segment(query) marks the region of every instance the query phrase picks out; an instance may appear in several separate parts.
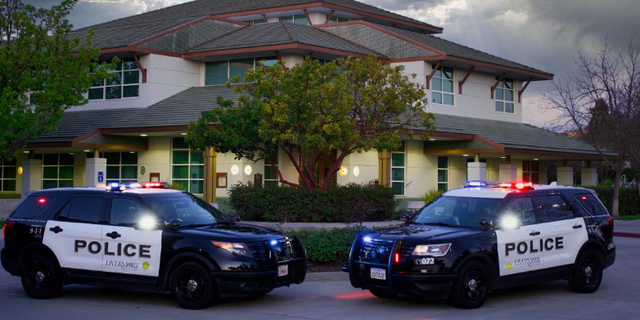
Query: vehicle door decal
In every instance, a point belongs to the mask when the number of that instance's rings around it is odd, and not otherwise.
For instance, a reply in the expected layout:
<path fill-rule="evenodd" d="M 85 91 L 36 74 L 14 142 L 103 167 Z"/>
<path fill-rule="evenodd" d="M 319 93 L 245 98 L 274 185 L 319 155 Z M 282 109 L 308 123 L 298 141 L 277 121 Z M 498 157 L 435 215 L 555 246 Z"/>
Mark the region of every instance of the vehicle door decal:
<path fill-rule="evenodd" d="M 96 271 L 101 271 L 102 254 L 101 233 L 102 226 L 97 224 L 49 220 L 44 229 L 43 244 L 50 248 L 53 252 L 58 260 L 61 267 L 66 268 Z"/>
<path fill-rule="evenodd" d="M 113 226 L 106 225 L 102 227 L 102 239 L 104 246 L 104 252 L 102 264 L 102 271 L 106 272 L 157 277 L 159 275 L 162 236 L 162 230 L 137 230 L 133 227 Z"/>

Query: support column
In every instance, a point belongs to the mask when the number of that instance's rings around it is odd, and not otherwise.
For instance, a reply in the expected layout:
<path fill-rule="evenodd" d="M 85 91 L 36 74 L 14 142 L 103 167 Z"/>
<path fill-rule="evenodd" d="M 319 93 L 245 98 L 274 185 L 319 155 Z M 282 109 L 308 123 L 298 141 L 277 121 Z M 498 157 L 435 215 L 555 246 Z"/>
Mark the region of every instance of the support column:
<path fill-rule="evenodd" d="M 21 178 L 21 193 L 23 197 L 30 191 L 38 190 L 42 188 L 41 184 L 42 172 L 42 160 L 38 159 L 23 159 L 22 164 L 23 172 Z"/>
<path fill-rule="evenodd" d="M 86 158 L 85 177 L 85 185 L 89 187 L 95 187 L 101 184 L 106 184 L 106 176 L 107 162 L 106 158 Z"/>
<path fill-rule="evenodd" d="M 467 163 L 467 174 L 468 180 L 479 180 L 486 181 L 487 177 L 486 167 L 486 163 L 480 162 L 480 156 L 477 152 L 474 156 L 474 162 Z"/>
<path fill-rule="evenodd" d="M 557 183 L 558 185 L 571 186 L 574 184 L 573 173 L 573 167 L 558 167 L 557 170 Z"/>
<path fill-rule="evenodd" d="M 390 163 L 391 159 L 391 153 L 386 149 L 378 152 L 378 184 L 383 186 L 390 187 L 390 181 L 391 167 Z"/>
<path fill-rule="evenodd" d="M 217 154 L 213 147 L 207 147 L 204 152 L 204 171 L 203 192 L 204 200 L 209 203 L 216 203 L 216 185 L 217 159 Z"/>
<path fill-rule="evenodd" d="M 596 186 L 598 183 L 597 169 L 595 168 L 582 168 L 581 173 L 581 184 L 585 186 Z"/>
<path fill-rule="evenodd" d="M 502 164 L 500 165 L 499 166 L 499 181 L 504 182 L 510 182 L 518 180 L 517 175 L 517 166 L 513 164 Z"/>

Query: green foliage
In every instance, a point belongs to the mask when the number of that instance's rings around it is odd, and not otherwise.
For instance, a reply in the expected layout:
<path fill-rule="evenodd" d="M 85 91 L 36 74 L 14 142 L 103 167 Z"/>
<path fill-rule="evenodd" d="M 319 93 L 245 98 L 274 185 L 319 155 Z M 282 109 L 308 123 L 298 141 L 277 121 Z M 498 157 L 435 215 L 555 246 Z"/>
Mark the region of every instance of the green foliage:
<path fill-rule="evenodd" d="M 625 216 L 636 215 L 640 213 L 640 197 L 638 188 L 620 188 L 619 201 L 619 208 L 620 216 Z M 587 186 L 585 187 L 596 191 L 599 198 L 606 208 L 611 212 L 613 202 L 614 186 Z"/>
<path fill-rule="evenodd" d="M 621 216 L 617 219 L 620 220 L 624 220 L 628 221 L 632 220 L 636 220 L 640 219 L 640 214 L 637 214 L 635 215 Z"/>
<path fill-rule="evenodd" d="M 402 75 L 403 67 L 380 62 L 373 57 L 365 59 L 341 59 L 323 64 L 310 58 L 290 68 L 284 68 L 279 64 L 269 67 L 260 67 L 247 71 L 243 83 L 234 85 L 234 91 L 239 94 L 237 105 L 220 97 L 217 101 L 219 107 L 202 113 L 202 118 L 190 125 L 186 139 L 191 147 L 201 149 L 211 146 L 221 153 L 232 152 L 237 159 L 264 160 L 271 164 L 268 156 L 279 150 L 285 153 L 297 171 L 301 181 L 286 181 L 276 166 L 281 182 L 288 185 L 326 191 L 345 157 L 352 153 L 380 149 L 394 149 L 398 147 L 402 139 L 412 138 L 414 127 L 423 127 L 426 133 L 432 132 L 434 116 L 425 111 L 426 98 L 424 88 L 410 80 L 408 76 Z M 322 157 L 337 151 L 336 161 L 331 166 L 321 185 L 317 183 L 317 166 Z"/>
<path fill-rule="evenodd" d="M 365 228 L 343 228 L 339 229 L 312 231 L 299 231 L 287 232 L 286 235 L 290 237 L 297 236 L 301 239 L 307 250 L 307 254 L 309 262 L 320 262 L 324 263 L 331 262 L 335 262 L 340 263 L 348 260 L 349 253 L 353 242 L 358 235 L 373 231 Z"/>
<path fill-rule="evenodd" d="M 313 222 L 348 222 L 381 221 L 389 220 L 393 216 L 396 202 L 392 189 L 379 186 L 366 186 L 353 184 L 329 188 L 325 193 L 319 190 L 288 187 L 272 187 L 256 188 L 251 184 L 237 184 L 230 189 L 230 204 L 239 215 L 246 221 Z"/>
<path fill-rule="evenodd" d="M 181 191 L 185 191 L 187 190 L 186 187 L 183 182 L 179 181 L 173 181 L 166 184 L 169 189 L 179 190 Z"/>
<path fill-rule="evenodd" d="M 0 0 L 0 85 L 0 160 L 14 158 L 19 150 L 42 133 L 56 129 L 65 109 L 84 104 L 88 101 L 85 96 L 92 84 L 107 77 L 107 65 L 98 69 L 99 48 L 91 48 L 91 41 L 93 34 L 90 29 L 85 40 L 68 37 L 73 27 L 66 18 L 78 0 L 66 0 L 50 9 L 38 9 L 30 5 L 25 5 L 19 0 Z"/>
<path fill-rule="evenodd" d="M 435 188 L 431 188 L 433 189 L 428 190 L 420 199 L 426 203 L 424 204 L 427 204 L 443 194 L 443 191 L 439 190 Z"/>
<path fill-rule="evenodd" d="M 0 193 L 0 199 L 21 199 L 21 194 L 11 193 Z"/>

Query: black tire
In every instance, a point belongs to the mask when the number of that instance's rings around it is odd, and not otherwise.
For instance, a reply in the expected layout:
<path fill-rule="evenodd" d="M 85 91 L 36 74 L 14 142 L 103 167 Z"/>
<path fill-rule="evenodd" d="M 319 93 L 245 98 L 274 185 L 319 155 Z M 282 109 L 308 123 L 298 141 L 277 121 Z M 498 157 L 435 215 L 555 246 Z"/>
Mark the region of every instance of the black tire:
<path fill-rule="evenodd" d="M 370 292 L 375 296 L 379 298 L 390 299 L 396 298 L 397 296 L 397 294 L 391 291 L 382 289 L 369 289 Z"/>
<path fill-rule="evenodd" d="M 200 309 L 208 307 L 212 304 L 214 299 L 217 295 L 215 293 L 215 286 L 207 268 L 196 262 L 186 262 L 179 265 L 172 273 L 170 279 L 170 290 L 172 295 L 179 305 L 186 309 Z"/>
<path fill-rule="evenodd" d="M 484 265 L 477 261 L 470 261 L 463 266 L 460 270 L 458 278 L 453 285 L 450 297 L 452 303 L 457 307 L 467 309 L 472 309 L 481 307 L 486 300 L 490 287 L 490 273 Z"/>
<path fill-rule="evenodd" d="M 569 284 L 572 290 L 579 293 L 593 293 L 598 289 L 602 281 L 603 276 L 604 264 L 602 255 L 596 252 L 590 250 L 585 252 L 578 258 L 573 272 L 569 281 Z"/>
<path fill-rule="evenodd" d="M 39 254 L 35 254 L 26 258 L 21 267 L 21 280 L 24 291 L 32 298 L 37 299 L 46 299 L 58 296 L 61 292 L 63 286 L 60 273 L 56 263 L 46 256 Z"/>

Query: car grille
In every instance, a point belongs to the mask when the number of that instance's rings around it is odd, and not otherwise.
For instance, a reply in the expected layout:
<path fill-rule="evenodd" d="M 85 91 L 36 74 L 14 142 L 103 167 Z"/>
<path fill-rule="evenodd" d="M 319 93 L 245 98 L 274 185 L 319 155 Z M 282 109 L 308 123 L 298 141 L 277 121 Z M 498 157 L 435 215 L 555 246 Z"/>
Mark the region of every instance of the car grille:
<path fill-rule="evenodd" d="M 273 262 L 269 255 L 269 251 L 264 242 L 247 242 L 246 244 L 253 256 L 259 268 L 264 268 L 273 266 Z"/>
<path fill-rule="evenodd" d="M 359 260 L 364 262 L 379 263 L 385 264 L 389 262 L 389 258 L 392 254 L 394 242 L 390 240 L 373 239 L 369 242 L 365 242 L 359 254 Z"/>
<path fill-rule="evenodd" d="M 266 242 L 251 242 L 245 243 L 251 252 L 256 262 L 260 268 L 273 267 L 276 262 L 292 260 L 295 256 L 290 240 L 281 239 L 283 240 L 278 240 L 277 244 L 271 245 Z M 270 250 L 269 246 L 273 247 Z M 274 253 L 275 255 L 275 262 L 274 260 Z"/>
<path fill-rule="evenodd" d="M 294 256 L 294 254 L 291 243 L 289 240 L 284 240 L 284 239 L 278 241 L 277 245 L 272 246 L 278 261 L 284 261 L 291 260 Z"/>

